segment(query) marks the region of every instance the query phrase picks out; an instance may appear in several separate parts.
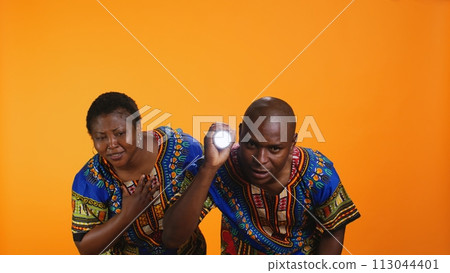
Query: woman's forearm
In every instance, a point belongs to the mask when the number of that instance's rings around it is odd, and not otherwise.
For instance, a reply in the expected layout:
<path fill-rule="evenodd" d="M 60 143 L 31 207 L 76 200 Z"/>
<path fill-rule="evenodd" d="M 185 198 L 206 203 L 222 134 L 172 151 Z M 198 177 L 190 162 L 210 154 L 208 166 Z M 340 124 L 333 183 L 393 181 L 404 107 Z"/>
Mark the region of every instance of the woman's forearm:
<path fill-rule="evenodd" d="M 112 247 L 117 241 L 117 240 L 129 224 L 133 221 L 133 217 L 126 215 L 121 213 L 113 217 L 103 224 L 95 226 L 94 228 L 85 234 L 81 241 L 76 241 L 75 243 L 80 253 L 84 255 L 96 255 L 100 254 L 106 248 Z"/>

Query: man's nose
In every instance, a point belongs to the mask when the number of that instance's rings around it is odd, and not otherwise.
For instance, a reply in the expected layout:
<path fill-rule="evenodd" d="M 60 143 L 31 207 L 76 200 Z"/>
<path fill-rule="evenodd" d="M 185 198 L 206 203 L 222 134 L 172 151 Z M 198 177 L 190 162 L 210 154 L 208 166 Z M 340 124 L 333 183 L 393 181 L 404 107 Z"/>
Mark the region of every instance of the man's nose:
<path fill-rule="evenodd" d="M 263 148 L 259 148 L 256 153 L 255 158 L 259 163 L 264 164 L 268 162 L 268 153 L 267 149 Z"/>

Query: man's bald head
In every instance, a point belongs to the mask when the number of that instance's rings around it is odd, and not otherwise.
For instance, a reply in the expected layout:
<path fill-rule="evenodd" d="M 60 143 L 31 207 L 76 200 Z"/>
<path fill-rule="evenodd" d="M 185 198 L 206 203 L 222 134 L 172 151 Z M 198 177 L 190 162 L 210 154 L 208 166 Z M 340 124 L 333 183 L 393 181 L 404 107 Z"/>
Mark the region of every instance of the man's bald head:
<path fill-rule="evenodd" d="M 253 123 L 257 122 L 260 117 L 265 117 L 265 118 L 261 125 L 262 125 L 268 122 L 278 122 L 287 124 L 286 128 L 279 128 L 287 130 L 284 132 L 280 132 L 281 134 L 286 136 L 288 140 L 294 138 L 296 125 L 294 112 L 291 106 L 286 102 L 278 98 L 272 97 L 263 97 L 253 102 L 247 109 L 244 115 L 246 119 L 250 119 Z M 246 124 L 245 119 L 243 126 L 249 127 L 247 126 L 251 124 Z"/>
<path fill-rule="evenodd" d="M 293 110 L 290 105 L 286 102 L 278 98 L 272 97 L 263 97 L 253 102 L 247 109 L 244 115 L 249 117 L 266 116 L 295 116 Z"/>

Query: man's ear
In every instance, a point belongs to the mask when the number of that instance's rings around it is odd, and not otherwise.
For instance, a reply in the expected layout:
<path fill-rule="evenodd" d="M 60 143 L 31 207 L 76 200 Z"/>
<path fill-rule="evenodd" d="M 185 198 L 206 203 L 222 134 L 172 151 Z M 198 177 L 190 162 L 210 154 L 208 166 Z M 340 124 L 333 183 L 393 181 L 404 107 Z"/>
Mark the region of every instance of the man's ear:
<path fill-rule="evenodd" d="M 295 133 L 292 140 L 291 150 L 291 152 L 296 145 L 298 136 L 298 135 L 299 134 Z"/>
<path fill-rule="evenodd" d="M 239 138 L 238 142 L 240 142 L 241 138 L 242 139 L 241 135 L 242 129 L 242 123 L 240 123 L 239 126 L 239 134 L 238 132 Z"/>

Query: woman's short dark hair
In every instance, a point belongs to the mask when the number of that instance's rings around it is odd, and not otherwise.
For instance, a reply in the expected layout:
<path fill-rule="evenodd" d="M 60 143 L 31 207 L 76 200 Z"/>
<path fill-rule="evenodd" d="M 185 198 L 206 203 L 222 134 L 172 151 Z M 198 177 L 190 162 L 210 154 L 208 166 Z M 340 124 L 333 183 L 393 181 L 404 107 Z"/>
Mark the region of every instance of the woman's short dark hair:
<path fill-rule="evenodd" d="M 91 128 L 93 120 L 101 115 L 108 114 L 112 113 L 118 109 L 125 109 L 130 115 L 138 111 L 138 108 L 134 100 L 125 94 L 117 92 L 108 92 L 102 94 L 95 99 L 91 105 L 88 111 L 86 119 L 86 124 L 89 134 L 91 134 Z M 140 115 L 133 120 L 133 125 L 137 125 L 135 123 L 141 119 Z"/>

